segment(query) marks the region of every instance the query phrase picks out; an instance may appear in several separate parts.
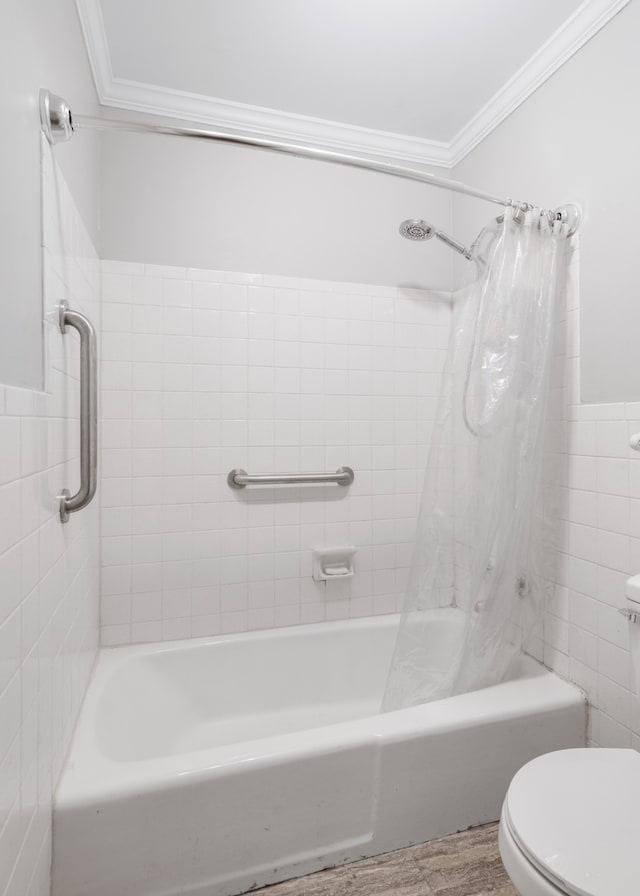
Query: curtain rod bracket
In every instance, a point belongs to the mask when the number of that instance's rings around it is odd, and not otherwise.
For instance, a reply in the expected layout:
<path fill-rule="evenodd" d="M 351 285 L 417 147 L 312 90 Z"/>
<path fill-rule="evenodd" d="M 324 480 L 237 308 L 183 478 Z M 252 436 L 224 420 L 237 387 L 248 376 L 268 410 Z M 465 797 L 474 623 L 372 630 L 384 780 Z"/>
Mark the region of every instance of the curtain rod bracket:
<path fill-rule="evenodd" d="M 567 225 L 567 237 L 573 236 L 579 228 L 582 218 L 582 209 L 578 204 L 570 202 L 561 207 L 555 209 L 552 214 L 555 216 L 555 220 Z"/>
<path fill-rule="evenodd" d="M 51 145 L 69 141 L 74 133 L 74 129 L 71 109 L 64 99 L 45 89 L 41 89 L 39 95 L 40 118 L 42 130 Z"/>

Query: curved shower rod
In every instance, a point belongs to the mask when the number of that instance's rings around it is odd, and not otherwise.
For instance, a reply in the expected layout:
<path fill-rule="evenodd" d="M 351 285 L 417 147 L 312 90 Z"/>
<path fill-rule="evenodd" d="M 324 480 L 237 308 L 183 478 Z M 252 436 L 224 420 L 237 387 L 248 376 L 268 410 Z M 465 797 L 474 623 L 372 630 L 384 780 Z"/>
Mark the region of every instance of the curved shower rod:
<path fill-rule="evenodd" d="M 486 201 L 494 204 L 526 211 L 533 207 L 530 203 L 507 198 L 500 198 L 452 179 L 445 178 L 420 170 L 333 151 L 284 142 L 269 138 L 257 137 L 210 129 L 186 126 L 181 124 L 165 125 L 81 115 L 75 116 L 64 99 L 43 88 L 40 92 L 40 113 L 43 132 L 51 144 L 70 140 L 76 128 L 81 128 L 186 137 L 240 146 L 246 146 L 283 154 L 372 171 L 433 186 Z M 573 205 L 548 212 L 551 219 L 569 223 L 571 233 L 578 226 Z"/>

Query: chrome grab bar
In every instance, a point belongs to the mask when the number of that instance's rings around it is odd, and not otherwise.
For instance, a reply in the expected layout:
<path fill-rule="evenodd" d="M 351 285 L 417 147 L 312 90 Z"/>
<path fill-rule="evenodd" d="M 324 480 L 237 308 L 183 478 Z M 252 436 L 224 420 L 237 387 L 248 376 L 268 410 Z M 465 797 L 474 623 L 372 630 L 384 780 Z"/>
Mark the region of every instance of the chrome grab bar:
<path fill-rule="evenodd" d="M 353 469 L 348 466 L 342 466 L 334 473 L 301 473 L 279 474 L 274 473 L 256 474 L 248 474 L 244 469 L 238 468 L 231 470 L 227 478 L 227 482 L 230 487 L 236 489 L 241 489 L 249 485 L 311 484 L 320 484 L 333 483 L 346 487 L 353 483 L 355 476 Z"/>
<path fill-rule="evenodd" d="M 80 488 L 72 497 L 68 489 L 63 489 L 59 497 L 59 508 L 60 518 L 63 523 L 67 522 L 70 514 L 80 510 L 89 504 L 95 495 L 97 483 L 97 366 L 96 333 L 90 321 L 81 313 L 70 310 L 67 302 L 63 300 L 58 305 L 60 331 L 65 335 L 67 326 L 76 329 L 80 338 Z"/>

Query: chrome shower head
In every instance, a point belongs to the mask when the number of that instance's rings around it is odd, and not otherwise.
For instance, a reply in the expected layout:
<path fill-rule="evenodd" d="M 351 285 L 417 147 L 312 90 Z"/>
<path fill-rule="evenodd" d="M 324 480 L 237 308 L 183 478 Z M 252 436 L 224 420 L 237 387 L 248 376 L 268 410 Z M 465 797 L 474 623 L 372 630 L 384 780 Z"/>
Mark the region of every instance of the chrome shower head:
<path fill-rule="evenodd" d="M 435 235 L 435 231 L 433 227 L 425 221 L 420 219 L 407 219 L 400 224 L 399 229 L 400 234 L 406 239 L 416 241 L 422 241 L 430 239 Z"/>
<path fill-rule="evenodd" d="M 473 259 L 473 252 L 443 231 L 435 229 L 432 225 L 421 219 L 407 219 L 400 224 L 399 231 L 403 238 L 413 241 L 425 241 L 435 237 L 463 256 L 468 260 Z"/>

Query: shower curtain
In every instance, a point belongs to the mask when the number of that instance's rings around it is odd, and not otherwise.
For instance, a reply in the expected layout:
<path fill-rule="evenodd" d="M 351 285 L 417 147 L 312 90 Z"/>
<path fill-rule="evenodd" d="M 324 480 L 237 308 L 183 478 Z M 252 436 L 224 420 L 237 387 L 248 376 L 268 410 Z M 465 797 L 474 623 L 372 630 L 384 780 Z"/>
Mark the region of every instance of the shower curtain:
<path fill-rule="evenodd" d="M 477 269 L 474 282 L 455 296 L 452 332 L 426 473 L 412 567 L 383 706 L 388 711 L 488 686 L 504 679 L 541 611 L 549 574 L 548 564 L 552 555 L 553 521 L 545 511 L 541 482 L 554 324 L 564 287 L 568 244 L 565 225 L 548 223 L 547 216 L 536 209 L 521 214 L 507 208 L 502 222 L 484 230 L 476 242 Z"/>

